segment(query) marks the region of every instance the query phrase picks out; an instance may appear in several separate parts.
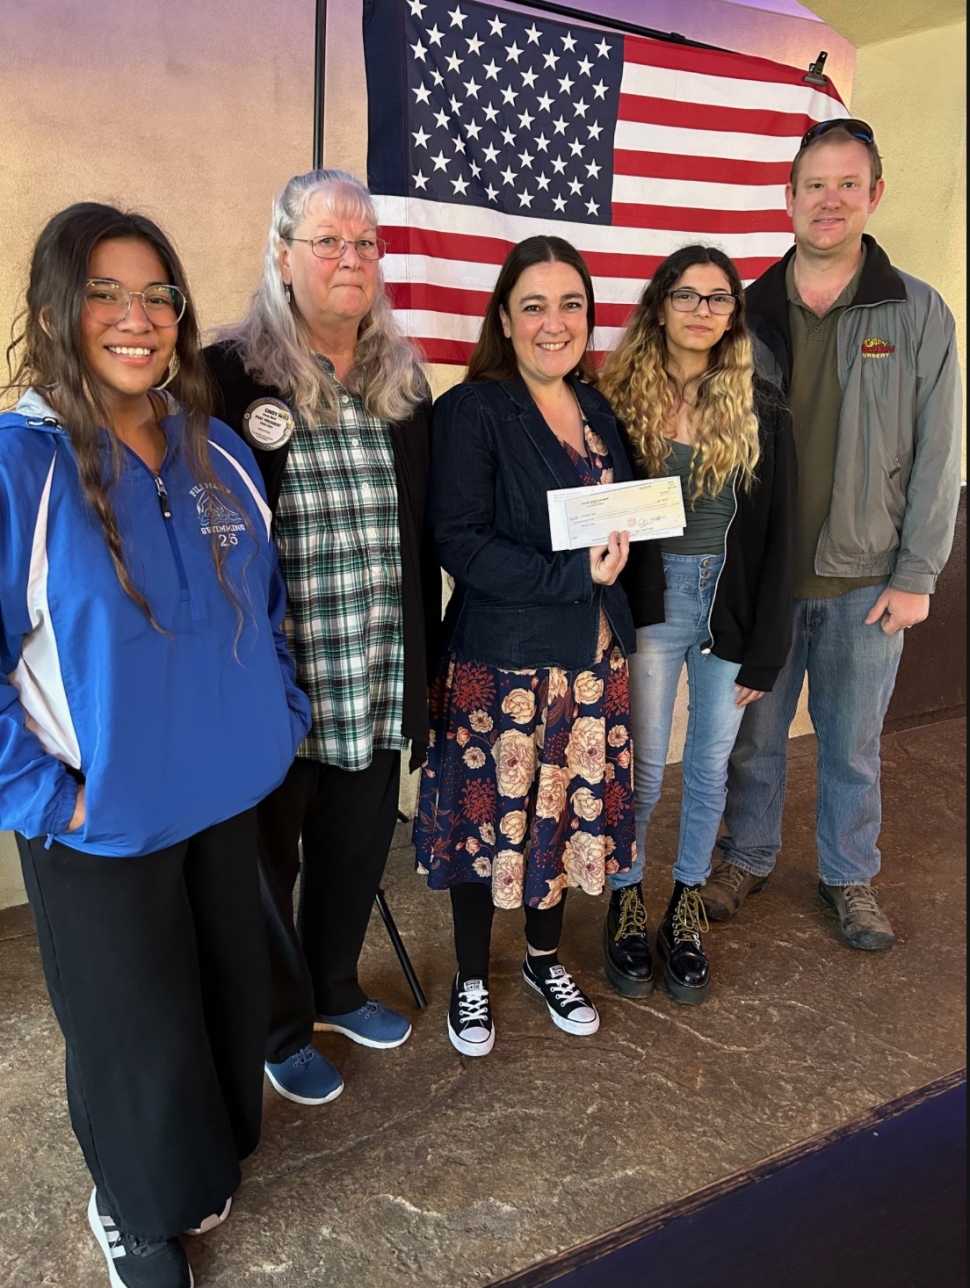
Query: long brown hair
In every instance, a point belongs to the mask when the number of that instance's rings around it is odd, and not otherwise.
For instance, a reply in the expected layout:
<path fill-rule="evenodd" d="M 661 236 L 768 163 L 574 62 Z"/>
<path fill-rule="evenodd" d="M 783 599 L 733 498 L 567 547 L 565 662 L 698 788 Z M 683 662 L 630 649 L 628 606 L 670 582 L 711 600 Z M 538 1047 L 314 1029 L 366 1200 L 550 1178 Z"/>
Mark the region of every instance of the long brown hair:
<path fill-rule="evenodd" d="M 130 580 L 122 539 L 110 494 L 121 474 L 122 456 L 117 437 L 108 431 L 111 416 L 100 384 L 85 358 L 80 337 L 80 319 L 91 253 L 105 239 L 141 241 L 158 255 L 170 282 L 182 292 L 188 304 L 179 323 L 175 353 L 177 370 L 168 387 L 186 408 L 185 428 L 179 447 L 196 482 L 213 493 L 226 495 L 228 490 L 210 468 L 208 426 L 211 397 L 209 378 L 201 356 L 197 317 L 181 262 L 171 242 L 152 220 L 140 214 L 84 201 L 55 214 L 40 234 L 33 252 L 24 308 L 14 321 L 12 339 L 6 351 L 9 380 L 2 393 L 22 393 L 33 386 L 60 416 L 75 454 L 83 496 L 99 520 L 117 576 L 126 593 L 139 605 L 155 628 L 160 630 L 148 602 Z M 223 566 L 225 555 L 212 532 L 212 549 L 220 585 L 236 608 L 242 628 L 242 614 L 238 598 L 226 581 Z M 110 449 L 110 469 L 105 470 L 104 446 Z"/>
<path fill-rule="evenodd" d="M 556 236 L 537 235 L 521 241 L 509 252 L 499 274 L 484 316 L 478 340 L 470 357 L 465 382 L 509 379 L 517 373 L 518 367 L 512 343 L 504 334 L 500 311 L 508 312 L 509 298 L 523 272 L 537 264 L 561 262 L 574 268 L 582 280 L 587 300 L 588 345 L 591 344 L 595 320 L 595 307 L 592 283 L 589 271 L 581 255 L 570 243 Z M 596 373 L 588 349 L 572 372 L 588 383 L 596 384 Z"/>
<path fill-rule="evenodd" d="M 734 263 L 716 247 L 692 245 L 679 249 L 661 263 L 645 289 L 616 349 L 609 355 L 598 384 L 618 419 L 623 423 L 641 464 L 652 478 L 661 475 L 673 448 L 666 432 L 689 385 L 695 389 L 695 444 L 691 467 L 691 497 L 716 496 L 736 473 L 742 487 L 751 487 L 759 454 L 758 423 L 754 409 L 753 358 L 745 320 L 745 300 L 741 281 Z M 666 296 L 688 268 L 700 264 L 716 266 L 724 273 L 736 303 L 727 331 L 711 349 L 706 370 L 680 388 L 669 371 L 665 328 L 661 324 Z"/>

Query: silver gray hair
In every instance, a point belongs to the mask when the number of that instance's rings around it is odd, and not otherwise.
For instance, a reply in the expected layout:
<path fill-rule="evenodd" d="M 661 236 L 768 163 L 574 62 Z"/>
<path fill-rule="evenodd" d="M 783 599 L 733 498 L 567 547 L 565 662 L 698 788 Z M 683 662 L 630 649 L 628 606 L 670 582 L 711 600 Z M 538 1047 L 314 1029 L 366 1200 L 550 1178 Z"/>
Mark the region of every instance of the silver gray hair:
<path fill-rule="evenodd" d="M 377 227 L 377 213 L 370 193 L 358 179 L 345 171 L 320 169 L 292 177 L 274 200 L 261 281 L 251 297 L 246 313 L 237 323 L 221 328 L 214 337 L 238 351 L 249 374 L 259 382 L 281 389 L 305 420 L 337 424 L 339 409 L 335 388 L 315 357 L 308 328 L 294 301 L 288 300 L 279 265 L 280 247 L 294 236 L 305 215 L 309 199 L 318 193 L 334 219 L 360 219 Z M 391 423 L 406 419 L 416 405 L 430 395 L 416 349 L 399 329 L 386 296 L 383 272 L 378 271 L 378 292 L 371 310 L 360 322 L 353 367 L 345 383 L 349 390 L 361 397 L 368 412 Z"/>

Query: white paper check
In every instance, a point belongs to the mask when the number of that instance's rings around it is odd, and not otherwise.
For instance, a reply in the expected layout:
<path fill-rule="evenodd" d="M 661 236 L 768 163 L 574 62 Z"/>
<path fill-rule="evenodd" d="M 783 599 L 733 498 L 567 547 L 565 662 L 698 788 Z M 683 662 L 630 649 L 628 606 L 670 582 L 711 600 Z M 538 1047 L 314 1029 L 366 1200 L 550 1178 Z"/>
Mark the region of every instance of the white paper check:
<path fill-rule="evenodd" d="M 681 482 L 677 477 L 641 480 L 596 486 L 551 490 L 547 492 L 552 546 L 554 550 L 570 550 L 606 544 L 612 531 L 628 531 L 631 541 L 654 539 L 682 534 L 686 524 Z"/>

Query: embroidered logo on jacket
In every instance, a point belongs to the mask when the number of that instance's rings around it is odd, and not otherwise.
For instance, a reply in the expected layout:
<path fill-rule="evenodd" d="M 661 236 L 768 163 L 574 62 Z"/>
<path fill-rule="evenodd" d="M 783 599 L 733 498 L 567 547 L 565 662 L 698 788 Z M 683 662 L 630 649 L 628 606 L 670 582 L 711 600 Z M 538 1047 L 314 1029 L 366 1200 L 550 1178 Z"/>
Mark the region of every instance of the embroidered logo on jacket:
<path fill-rule="evenodd" d="M 862 342 L 861 349 L 862 355 L 868 357 L 880 358 L 885 357 L 891 354 L 895 351 L 895 346 L 878 337 L 869 337 Z"/>
<path fill-rule="evenodd" d="M 228 506 L 220 496 L 209 491 L 206 487 L 199 485 L 191 489 L 191 494 L 195 500 L 200 523 L 201 533 L 206 536 L 215 533 L 219 539 L 219 545 L 236 545 L 238 540 L 233 534 L 244 531 L 246 526 L 240 514 Z"/>

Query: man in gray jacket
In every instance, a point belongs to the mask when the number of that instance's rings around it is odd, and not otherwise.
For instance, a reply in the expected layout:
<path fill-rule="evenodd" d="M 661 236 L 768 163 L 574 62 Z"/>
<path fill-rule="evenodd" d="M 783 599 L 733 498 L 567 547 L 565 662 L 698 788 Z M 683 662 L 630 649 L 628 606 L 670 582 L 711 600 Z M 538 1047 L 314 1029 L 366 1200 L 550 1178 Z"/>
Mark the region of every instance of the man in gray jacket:
<path fill-rule="evenodd" d="M 907 628 L 925 620 L 936 581 L 950 551 L 960 486 L 960 384 L 953 317 L 935 289 L 893 267 L 884 251 L 863 230 L 885 191 L 881 161 L 870 127 L 857 119 L 821 122 L 806 133 L 792 165 L 787 201 L 796 247 L 747 289 L 749 317 L 760 358 L 773 368 L 791 404 L 799 470 L 792 650 L 772 692 L 747 709 L 731 762 L 721 855 L 701 895 L 710 919 L 729 920 L 749 895 L 764 888 L 781 844 L 788 734 L 807 672 L 810 713 L 818 739 L 817 841 L 822 902 L 837 914 L 843 939 L 854 948 L 876 950 L 890 947 L 894 933 L 869 884 L 880 870 L 880 739 Z"/>

